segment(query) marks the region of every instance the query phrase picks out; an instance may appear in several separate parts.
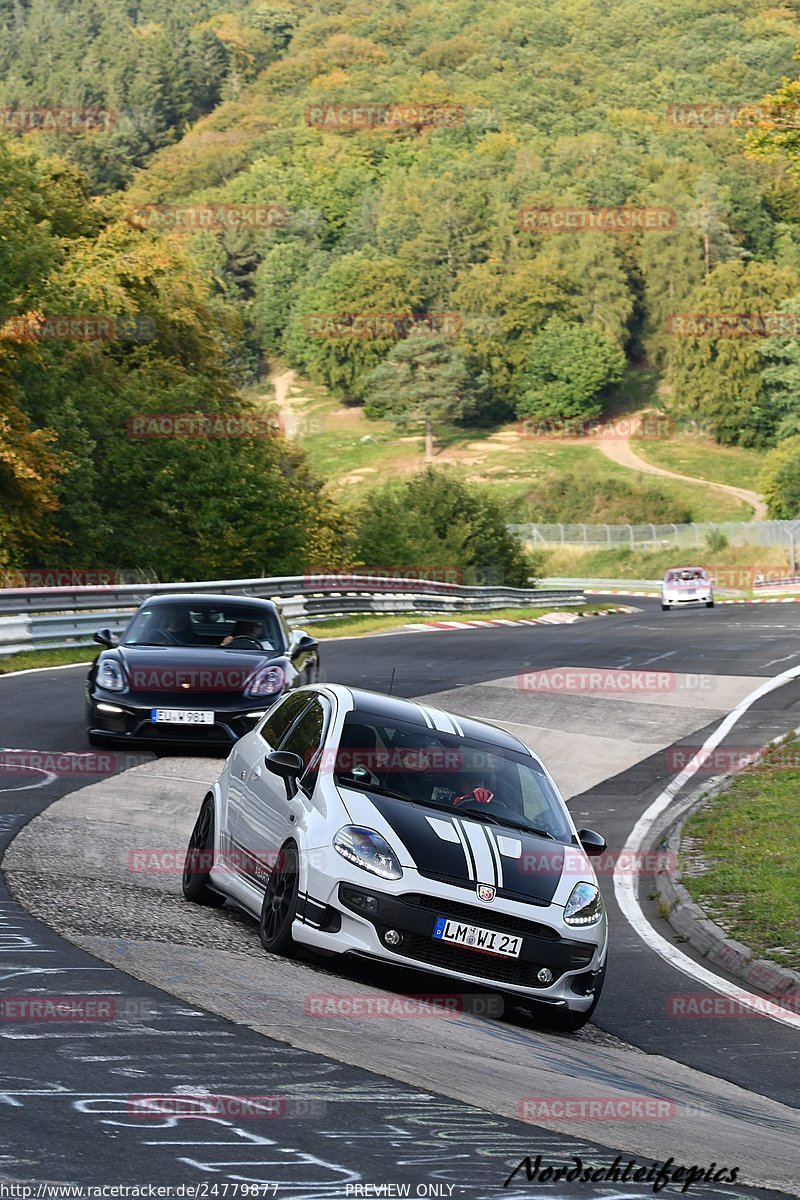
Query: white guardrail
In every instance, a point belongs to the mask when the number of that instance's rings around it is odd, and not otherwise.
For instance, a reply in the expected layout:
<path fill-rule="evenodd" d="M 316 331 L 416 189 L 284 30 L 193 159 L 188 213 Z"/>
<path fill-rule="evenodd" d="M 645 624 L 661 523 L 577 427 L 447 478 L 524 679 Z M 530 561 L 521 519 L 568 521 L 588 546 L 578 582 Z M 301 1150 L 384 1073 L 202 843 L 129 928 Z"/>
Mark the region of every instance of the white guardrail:
<path fill-rule="evenodd" d="M 98 628 L 108 628 L 118 636 L 140 603 L 151 596 L 162 594 L 220 594 L 266 598 L 277 601 L 290 624 L 304 624 L 327 618 L 366 613 L 409 614 L 446 614 L 457 610 L 488 611 L 494 609 L 557 604 L 568 607 L 585 604 L 585 596 L 572 580 L 567 583 L 567 590 L 540 588 L 521 589 L 498 586 L 467 586 L 417 579 L 409 580 L 352 574 L 336 574 L 185 583 L 144 583 L 105 587 L 101 586 L 17 589 L 0 589 L 0 626 L 0 656 L 36 649 L 51 649 L 92 644 L 92 635 Z"/>

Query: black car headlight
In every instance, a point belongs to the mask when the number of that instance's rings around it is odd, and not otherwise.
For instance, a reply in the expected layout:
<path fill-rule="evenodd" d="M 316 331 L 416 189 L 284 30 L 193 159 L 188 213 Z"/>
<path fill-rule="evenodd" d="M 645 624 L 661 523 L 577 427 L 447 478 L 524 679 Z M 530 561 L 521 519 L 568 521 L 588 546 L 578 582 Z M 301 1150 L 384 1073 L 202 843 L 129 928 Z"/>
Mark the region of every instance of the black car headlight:
<path fill-rule="evenodd" d="M 357 826 L 345 826 L 337 832 L 333 840 L 334 848 L 349 862 L 381 878 L 395 880 L 402 878 L 403 872 L 397 856 L 383 836 L 375 831 Z"/>
<path fill-rule="evenodd" d="M 566 924 L 576 926 L 590 926 L 598 923 L 603 915 L 604 907 L 600 891 L 596 885 L 584 882 L 575 885 L 564 909 L 564 920 Z"/>
<path fill-rule="evenodd" d="M 279 666 L 269 666 L 259 670 L 251 676 L 244 689 L 244 693 L 247 697 L 272 696 L 282 691 L 285 685 L 285 671 Z"/>
<path fill-rule="evenodd" d="M 124 692 L 128 690 L 127 680 L 121 664 L 112 658 L 100 662 L 97 673 L 96 680 L 97 685 L 112 692 Z"/>

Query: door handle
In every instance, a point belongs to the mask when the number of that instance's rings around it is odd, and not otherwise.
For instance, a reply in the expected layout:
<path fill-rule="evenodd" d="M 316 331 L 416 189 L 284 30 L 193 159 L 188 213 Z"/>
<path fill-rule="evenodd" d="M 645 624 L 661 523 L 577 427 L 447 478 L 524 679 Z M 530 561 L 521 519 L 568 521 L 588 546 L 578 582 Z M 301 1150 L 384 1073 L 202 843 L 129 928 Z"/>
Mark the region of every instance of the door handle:
<path fill-rule="evenodd" d="M 243 770 L 240 773 L 240 777 L 243 781 L 246 777 L 246 772 L 247 771 Z"/>
<path fill-rule="evenodd" d="M 262 774 L 262 770 L 260 766 L 256 766 L 253 771 L 253 776 L 256 778 L 260 778 Z"/>

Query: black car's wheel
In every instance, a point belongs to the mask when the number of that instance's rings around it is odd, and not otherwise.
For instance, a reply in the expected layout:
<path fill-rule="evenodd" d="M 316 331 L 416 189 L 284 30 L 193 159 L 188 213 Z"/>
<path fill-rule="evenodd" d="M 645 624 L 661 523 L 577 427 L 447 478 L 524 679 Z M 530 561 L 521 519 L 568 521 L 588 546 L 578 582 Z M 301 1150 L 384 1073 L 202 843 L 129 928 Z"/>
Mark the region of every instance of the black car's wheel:
<path fill-rule="evenodd" d="M 292 935 L 292 925 L 296 914 L 299 884 L 299 862 L 296 848 L 290 844 L 282 848 L 268 880 L 262 904 L 260 923 L 260 938 L 264 949 L 271 953 L 292 957 L 297 950 Z"/>
<path fill-rule="evenodd" d="M 553 1009 L 544 1006 L 540 1007 L 536 1006 L 531 1008 L 531 1013 L 537 1023 L 544 1028 L 559 1032 L 572 1033 L 577 1032 L 581 1029 L 590 1021 L 599 1001 L 602 991 L 606 973 L 606 964 L 604 964 L 597 980 L 591 1005 L 585 1011 L 578 1011 L 566 1009 Z"/>
<path fill-rule="evenodd" d="M 208 875 L 214 851 L 214 808 L 212 799 L 208 796 L 203 803 L 189 841 L 182 876 L 182 891 L 185 898 L 192 902 L 211 907 L 221 907 L 225 902 L 225 897 L 211 888 L 208 883 Z"/>

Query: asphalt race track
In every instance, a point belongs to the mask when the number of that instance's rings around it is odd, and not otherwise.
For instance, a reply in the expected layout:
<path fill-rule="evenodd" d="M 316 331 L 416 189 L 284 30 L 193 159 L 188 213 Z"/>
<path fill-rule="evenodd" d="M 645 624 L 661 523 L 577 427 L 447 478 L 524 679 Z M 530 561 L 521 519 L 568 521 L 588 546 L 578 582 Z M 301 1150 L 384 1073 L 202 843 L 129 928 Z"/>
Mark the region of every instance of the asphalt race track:
<path fill-rule="evenodd" d="M 708 990 L 652 951 L 620 912 L 611 878 L 600 878 L 611 919 L 612 955 L 608 980 L 592 1026 L 573 1039 L 545 1033 L 512 1008 L 499 1021 L 465 1014 L 452 1021 L 302 1021 L 302 997 L 309 992 L 441 992 L 415 974 L 266 959 L 253 926 L 233 910 L 195 910 L 177 900 L 175 879 L 126 881 L 116 863 L 137 822 L 150 836 L 184 828 L 217 762 L 166 758 L 137 767 L 122 780 L 86 775 L 0 774 L 0 853 L 31 819 L 58 803 L 20 837 L 3 863 L 11 890 L 0 880 L 0 996 L 91 994 L 115 998 L 117 1019 L 83 1026 L 0 1021 L 0 1181 L 86 1183 L 269 1181 L 285 1196 L 348 1197 L 365 1184 L 442 1185 L 441 1196 L 558 1195 L 653 1195 L 647 1182 L 529 1183 L 520 1172 L 507 1190 L 501 1185 L 523 1156 L 541 1154 L 543 1163 L 611 1164 L 617 1151 L 625 1156 L 734 1167 L 745 1161 L 736 1184 L 698 1182 L 688 1194 L 712 1197 L 749 1193 L 739 1183 L 800 1196 L 800 1027 L 767 1019 L 677 1019 L 669 1015 L 669 996 Z M 800 605 L 746 605 L 662 614 L 656 601 L 635 599 L 639 613 L 556 626 L 516 626 L 387 635 L 325 644 L 322 663 L 328 679 L 385 690 L 394 671 L 394 691 L 507 724 L 539 751 L 568 797 L 578 823 L 600 830 L 611 848 L 622 848 L 638 818 L 676 774 L 674 748 L 694 749 L 759 684 L 800 663 Z M 0 678 L 0 748 L 83 752 L 83 666 Z M 670 1096 L 679 1106 L 667 1122 L 605 1129 L 579 1121 L 532 1125 L 515 1118 L 520 1096 L 624 1095 Z M 280 1095 L 284 1120 L 145 1120 L 129 1115 L 129 1097 L 182 1093 Z M 563 667 L 662 671 L 674 681 L 658 691 L 611 695 L 580 690 L 548 695 L 525 687 L 524 674 Z M 799 725 L 800 682 L 789 682 L 753 704 L 724 741 L 727 747 L 757 747 Z M 677 942 L 655 909 L 644 877 L 639 896 L 643 911 L 667 943 Z M 218 978 L 235 963 L 240 982 Z"/>

